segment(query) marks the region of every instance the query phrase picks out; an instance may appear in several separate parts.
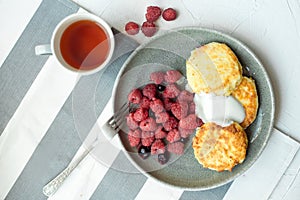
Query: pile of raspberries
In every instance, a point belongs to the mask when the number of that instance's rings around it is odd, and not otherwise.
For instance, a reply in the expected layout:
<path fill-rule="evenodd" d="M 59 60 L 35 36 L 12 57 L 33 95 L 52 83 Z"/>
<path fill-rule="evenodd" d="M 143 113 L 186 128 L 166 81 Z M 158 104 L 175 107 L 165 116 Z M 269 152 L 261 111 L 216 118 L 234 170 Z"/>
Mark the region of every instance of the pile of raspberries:
<path fill-rule="evenodd" d="M 195 105 L 193 101 L 193 94 L 185 90 L 181 90 L 177 83 L 182 77 L 181 72 L 174 70 L 170 70 L 165 72 L 154 72 L 150 75 L 150 79 L 153 83 L 148 84 L 141 88 L 133 89 L 128 96 L 128 100 L 135 110 L 129 113 L 126 119 L 129 130 L 128 135 L 128 140 L 131 146 L 137 148 L 140 156 L 144 159 L 150 155 L 158 155 L 158 160 L 161 164 L 165 164 L 168 161 L 169 155 L 168 153 L 173 153 L 179 155 L 183 154 L 184 150 L 184 144 L 192 133 L 193 134 L 195 129 L 203 124 L 201 120 L 195 115 Z"/>
<path fill-rule="evenodd" d="M 146 21 L 142 24 L 142 28 L 141 29 L 143 33 L 146 37 L 151 37 L 156 33 L 157 29 L 157 28 L 154 22 L 158 20 L 158 19 L 162 14 L 163 19 L 167 21 L 171 21 L 176 19 L 177 15 L 176 11 L 172 8 L 168 8 L 162 11 L 163 10 L 159 7 L 157 6 L 148 6 L 147 9 L 147 11 L 145 15 Z M 140 28 L 138 24 L 132 21 L 130 22 L 128 22 L 125 26 L 125 31 L 130 35 L 134 35 L 138 33 Z"/>

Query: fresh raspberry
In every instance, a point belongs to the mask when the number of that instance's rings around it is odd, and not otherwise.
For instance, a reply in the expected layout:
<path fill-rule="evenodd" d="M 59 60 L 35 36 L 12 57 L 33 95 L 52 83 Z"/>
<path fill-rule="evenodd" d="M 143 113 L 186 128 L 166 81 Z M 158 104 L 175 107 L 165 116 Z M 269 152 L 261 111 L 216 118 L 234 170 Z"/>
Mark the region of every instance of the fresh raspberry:
<path fill-rule="evenodd" d="M 150 22 L 154 22 L 160 17 L 161 13 L 161 8 L 157 6 L 149 6 L 148 8 L 147 6 L 147 11 L 145 15 L 147 21 Z"/>
<path fill-rule="evenodd" d="M 180 140 L 181 137 L 178 130 L 176 129 L 171 129 L 173 130 L 169 131 L 166 137 L 167 140 L 171 143 L 175 142 L 176 141 Z"/>
<path fill-rule="evenodd" d="M 165 145 L 162 140 L 156 139 L 158 140 L 156 140 L 152 143 L 151 150 L 151 154 L 153 155 L 157 154 L 161 154 L 165 152 Z"/>
<path fill-rule="evenodd" d="M 163 93 L 163 97 L 166 98 L 176 98 L 180 93 L 180 91 L 175 84 L 170 84 L 168 85 L 167 85 Z"/>
<path fill-rule="evenodd" d="M 199 118 L 198 120 L 195 114 L 191 114 L 189 115 L 185 118 L 181 119 L 179 122 L 179 127 L 185 129 L 194 129 L 198 127 L 199 123 Z"/>
<path fill-rule="evenodd" d="M 159 125 L 161 126 L 158 126 L 155 132 L 155 138 L 158 139 L 162 139 L 166 137 L 167 135 L 167 134 L 163 129 L 162 131 L 163 127 L 164 126 Z"/>
<path fill-rule="evenodd" d="M 163 111 L 164 111 L 164 106 L 161 100 L 159 99 L 154 99 L 154 100 L 150 102 L 150 109 L 155 113 L 159 113 Z"/>
<path fill-rule="evenodd" d="M 168 8 L 164 10 L 162 14 L 163 19 L 167 20 L 165 21 L 170 21 L 175 20 L 177 16 L 177 12 L 172 8 Z"/>
<path fill-rule="evenodd" d="M 150 79 L 150 80 L 154 82 L 156 84 L 161 84 L 164 80 L 164 74 L 165 76 L 164 72 L 153 72 L 152 74 L 151 72 Z"/>
<path fill-rule="evenodd" d="M 151 37 L 155 34 L 157 30 L 156 25 L 152 22 L 147 22 L 147 21 L 143 23 L 142 26 L 141 31 L 142 29 L 143 34 L 147 37 Z"/>
<path fill-rule="evenodd" d="M 188 104 L 185 102 L 176 102 L 171 105 L 171 111 L 176 118 L 180 120 L 181 119 L 187 116 L 188 112 Z"/>
<path fill-rule="evenodd" d="M 151 132 L 142 131 L 141 136 L 141 141 L 143 146 L 151 146 L 151 145 L 155 139 L 154 134 L 155 133 Z"/>
<path fill-rule="evenodd" d="M 171 105 L 174 103 L 168 98 L 164 98 L 163 100 L 165 109 L 166 111 L 170 111 L 171 109 Z"/>
<path fill-rule="evenodd" d="M 134 89 L 129 93 L 128 97 L 128 101 L 135 104 L 141 103 L 140 102 L 142 98 L 142 95 L 140 90 L 138 89 Z"/>
<path fill-rule="evenodd" d="M 155 131 L 157 127 L 155 120 L 152 118 L 150 117 L 140 122 L 139 127 L 140 125 L 141 130 L 146 131 Z"/>
<path fill-rule="evenodd" d="M 140 104 L 140 108 L 143 108 L 148 110 L 150 107 L 150 101 L 147 97 L 143 96 L 141 101 Z"/>
<path fill-rule="evenodd" d="M 182 155 L 184 152 L 184 144 L 180 142 L 177 142 L 173 143 L 169 143 L 167 147 L 167 150 L 172 153 L 179 155 Z"/>
<path fill-rule="evenodd" d="M 133 117 L 133 119 L 138 122 L 139 122 L 148 118 L 148 110 L 147 110 L 143 108 L 139 108 L 134 112 Z"/>
<path fill-rule="evenodd" d="M 173 129 L 178 127 L 178 120 L 175 118 L 171 116 L 170 116 L 168 121 L 164 123 L 163 124 L 164 129 L 167 131 L 171 131 Z"/>
<path fill-rule="evenodd" d="M 156 93 L 156 85 L 154 84 L 147 84 L 143 89 L 142 91 L 143 95 L 149 98 L 150 100 L 155 97 Z"/>
<path fill-rule="evenodd" d="M 169 120 L 169 114 L 166 112 L 160 112 L 162 113 L 155 114 L 156 119 L 156 123 L 163 123 Z"/>
<path fill-rule="evenodd" d="M 181 91 L 177 99 L 178 101 L 182 101 L 191 102 L 193 101 L 194 95 L 186 90 L 182 90 L 184 91 Z"/>
<path fill-rule="evenodd" d="M 135 129 L 137 130 L 132 131 L 134 130 L 130 130 L 128 134 L 128 140 L 131 146 L 133 147 L 138 146 L 140 142 L 141 132 L 139 129 Z"/>
<path fill-rule="evenodd" d="M 129 129 L 134 130 L 138 128 L 139 126 L 138 122 L 135 121 L 133 115 L 135 114 L 132 113 L 128 113 L 130 114 L 126 117 L 127 123 L 127 127 L 128 125 Z"/>
<path fill-rule="evenodd" d="M 189 105 L 189 114 L 194 114 L 195 112 L 195 108 L 196 106 L 194 102 L 190 102 Z"/>
<path fill-rule="evenodd" d="M 188 137 L 194 133 L 194 130 L 192 129 L 187 129 L 179 128 L 179 132 L 181 137 L 183 138 L 187 138 Z"/>
<path fill-rule="evenodd" d="M 128 22 L 125 26 L 125 32 L 126 30 L 127 34 L 132 35 L 134 35 L 138 33 L 139 31 L 139 25 L 137 23 L 133 22 Z"/>
<path fill-rule="evenodd" d="M 175 70 L 170 70 L 166 72 L 164 78 L 165 81 L 169 83 L 174 83 L 182 77 L 182 75 L 179 71 Z"/>

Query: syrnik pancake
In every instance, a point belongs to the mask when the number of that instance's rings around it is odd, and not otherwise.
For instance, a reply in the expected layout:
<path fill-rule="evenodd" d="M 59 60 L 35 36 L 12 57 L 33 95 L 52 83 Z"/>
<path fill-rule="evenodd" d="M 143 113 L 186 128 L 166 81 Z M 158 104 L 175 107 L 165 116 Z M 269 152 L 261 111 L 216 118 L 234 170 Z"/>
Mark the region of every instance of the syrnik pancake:
<path fill-rule="evenodd" d="M 242 76 L 242 67 L 233 51 L 225 44 L 214 42 L 207 44 L 202 46 L 192 51 L 190 56 L 186 63 L 186 67 L 187 75 L 188 82 L 192 89 L 196 93 L 213 93 L 217 95 L 222 95 L 229 96 L 235 89 L 237 85 L 241 82 Z"/>
<path fill-rule="evenodd" d="M 253 79 L 243 76 L 242 81 L 234 91 L 233 90 L 232 96 L 234 96 L 243 106 L 245 110 L 246 116 L 244 120 L 240 125 L 245 129 L 246 128 L 256 119 L 258 106 L 259 106 L 257 92 L 255 82 Z"/>
<path fill-rule="evenodd" d="M 203 125 L 197 129 L 195 137 L 193 139 L 193 145 L 194 153 L 195 157 L 198 161 L 204 168 L 208 168 L 219 172 L 222 171 L 227 170 L 231 171 L 234 166 L 238 164 L 243 162 L 246 156 L 248 141 L 247 136 L 244 130 L 238 123 L 235 122 L 231 125 L 226 127 L 222 127 L 214 123 L 207 123 Z"/>

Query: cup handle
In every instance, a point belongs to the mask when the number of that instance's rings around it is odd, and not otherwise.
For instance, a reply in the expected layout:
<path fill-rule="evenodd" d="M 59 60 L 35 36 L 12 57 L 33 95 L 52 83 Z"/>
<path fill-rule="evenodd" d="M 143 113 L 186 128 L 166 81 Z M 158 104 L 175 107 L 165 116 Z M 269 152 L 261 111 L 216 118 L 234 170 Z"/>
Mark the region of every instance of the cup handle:
<path fill-rule="evenodd" d="M 35 48 L 35 54 L 38 55 L 52 55 L 51 45 L 49 44 L 46 44 L 42 45 L 37 45 Z"/>

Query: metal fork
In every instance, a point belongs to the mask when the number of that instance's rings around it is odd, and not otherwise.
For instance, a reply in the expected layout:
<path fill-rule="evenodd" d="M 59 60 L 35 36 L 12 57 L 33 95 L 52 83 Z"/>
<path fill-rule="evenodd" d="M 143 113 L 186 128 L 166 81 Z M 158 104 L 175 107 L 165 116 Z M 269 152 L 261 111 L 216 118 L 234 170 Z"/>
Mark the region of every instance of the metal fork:
<path fill-rule="evenodd" d="M 112 129 L 117 133 L 118 132 L 119 132 L 121 126 L 124 121 L 123 118 L 124 120 L 124 112 L 125 114 L 128 108 L 130 113 L 131 110 L 130 105 L 131 104 L 125 103 L 124 103 L 118 111 L 119 112 L 117 112 L 105 123 Z"/>
<path fill-rule="evenodd" d="M 100 134 L 98 134 L 97 137 L 89 147 L 83 152 L 81 156 L 71 163 L 59 174 L 56 177 L 43 187 L 43 193 L 47 196 L 49 197 L 55 194 L 55 193 L 60 187 L 66 179 L 71 173 L 79 164 L 97 145 L 99 141 L 99 138 L 98 138 Z M 129 103 L 124 103 L 118 111 L 114 113 L 110 119 L 105 123 L 102 130 L 103 130 L 104 135 L 110 139 L 117 133 L 118 133 L 122 124 L 124 120 L 124 115 L 129 107 Z M 106 133 L 110 132 L 110 136 Z M 112 132 L 115 134 L 111 134 Z"/>

